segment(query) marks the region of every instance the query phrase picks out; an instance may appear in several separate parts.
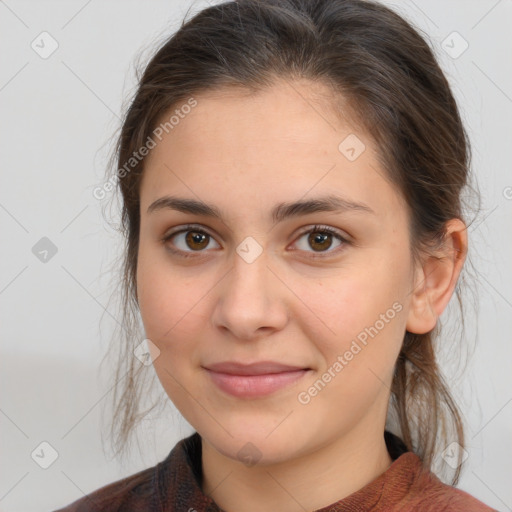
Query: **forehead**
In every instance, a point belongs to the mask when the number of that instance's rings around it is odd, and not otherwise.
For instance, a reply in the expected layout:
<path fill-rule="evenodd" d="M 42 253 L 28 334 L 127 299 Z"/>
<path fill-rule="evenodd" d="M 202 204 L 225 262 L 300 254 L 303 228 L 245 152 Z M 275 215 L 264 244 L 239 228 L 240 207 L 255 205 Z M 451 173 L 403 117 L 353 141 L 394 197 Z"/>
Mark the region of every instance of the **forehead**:
<path fill-rule="evenodd" d="M 291 150 L 298 153 L 309 148 L 325 152 L 330 144 L 336 150 L 341 136 L 355 131 L 370 145 L 369 137 L 358 127 L 354 126 L 352 112 L 347 103 L 326 86 L 318 82 L 279 80 L 269 87 L 256 91 L 246 88 L 231 86 L 194 95 L 196 106 L 179 117 L 173 115 L 173 125 L 163 133 L 163 141 L 151 153 L 147 163 L 156 156 L 164 156 L 166 150 L 188 151 L 191 158 L 199 151 L 221 154 L 222 159 L 236 158 L 241 159 L 246 151 L 259 151 L 263 148 L 272 149 L 260 155 L 260 159 Z M 181 109 L 178 103 L 160 118 L 159 126 L 163 126 L 173 112 Z M 225 152 L 227 145 L 232 151 Z"/>
<path fill-rule="evenodd" d="M 281 81 L 266 89 L 257 92 L 231 87 L 193 96 L 197 104 L 174 125 L 151 152 L 146 160 L 140 202 L 147 205 L 167 191 L 179 189 L 185 193 L 221 200 L 227 195 L 232 199 L 235 192 L 242 192 L 248 197 L 252 194 L 273 198 L 274 202 L 295 200 L 308 194 L 341 191 L 363 202 L 375 204 L 377 210 L 387 211 L 386 200 L 397 193 L 388 181 L 378 161 L 374 141 L 354 122 L 352 113 L 342 98 L 336 97 L 328 87 L 318 83 Z M 161 117 L 164 121 L 180 106 L 176 104 L 171 112 Z"/>
<path fill-rule="evenodd" d="M 346 101 L 320 82 L 279 80 L 271 86 L 257 91 L 246 88 L 231 86 L 201 93 L 195 96 L 197 104 L 172 130 L 177 137 L 190 140 L 192 134 L 198 143 L 197 138 L 206 134 L 213 143 L 216 137 L 226 140 L 227 136 L 235 137 L 234 142 L 244 141 L 256 143 L 260 141 L 269 144 L 273 139 L 278 144 L 284 144 L 289 140 L 298 140 L 314 142 L 315 137 L 337 132 L 342 133 L 350 128 L 355 131 L 352 111 Z M 358 126 L 357 131 L 363 132 Z"/>

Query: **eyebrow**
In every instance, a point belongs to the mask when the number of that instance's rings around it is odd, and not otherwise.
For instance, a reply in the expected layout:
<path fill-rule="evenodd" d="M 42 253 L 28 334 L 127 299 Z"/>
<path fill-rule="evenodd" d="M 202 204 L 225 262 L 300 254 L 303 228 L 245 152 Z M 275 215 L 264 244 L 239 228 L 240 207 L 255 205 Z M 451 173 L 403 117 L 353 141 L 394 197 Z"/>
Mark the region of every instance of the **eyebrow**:
<path fill-rule="evenodd" d="M 274 223 L 280 222 L 288 218 L 296 217 L 318 212 L 337 212 L 352 211 L 372 214 L 376 215 L 373 209 L 363 203 L 357 203 L 341 197 L 333 195 L 328 195 L 309 200 L 284 203 L 277 204 L 271 211 L 271 217 Z M 169 209 L 185 213 L 198 215 L 221 219 L 223 216 L 222 211 L 215 206 L 193 199 L 181 198 L 173 196 L 165 196 L 156 200 L 148 207 L 147 212 L 149 214 L 160 210 Z"/>

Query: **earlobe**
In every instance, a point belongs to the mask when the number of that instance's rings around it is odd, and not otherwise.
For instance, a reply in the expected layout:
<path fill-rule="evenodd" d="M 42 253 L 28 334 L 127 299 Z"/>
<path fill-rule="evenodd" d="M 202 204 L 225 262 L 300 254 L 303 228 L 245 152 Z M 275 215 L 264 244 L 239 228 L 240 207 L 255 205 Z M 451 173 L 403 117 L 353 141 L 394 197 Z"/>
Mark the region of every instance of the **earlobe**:
<path fill-rule="evenodd" d="M 442 248 L 426 256 L 421 265 L 416 269 L 414 281 L 414 288 L 411 293 L 410 307 L 406 327 L 407 331 L 419 334 L 424 334 L 434 329 L 438 319 L 446 307 L 453 293 L 467 254 L 467 228 L 461 220 L 455 218 L 447 222 L 445 240 Z"/>

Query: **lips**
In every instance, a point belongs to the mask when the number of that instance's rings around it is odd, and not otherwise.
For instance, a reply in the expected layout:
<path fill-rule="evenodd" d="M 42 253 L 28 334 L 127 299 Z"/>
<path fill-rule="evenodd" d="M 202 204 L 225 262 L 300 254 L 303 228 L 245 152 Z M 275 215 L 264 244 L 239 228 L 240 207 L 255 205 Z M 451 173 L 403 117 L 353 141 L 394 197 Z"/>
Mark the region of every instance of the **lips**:
<path fill-rule="evenodd" d="M 220 373 L 235 375 L 255 375 L 272 374 L 307 369 L 303 367 L 286 365 L 271 361 L 262 361 L 249 364 L 244 364 L 233 362 L 225 362 L 208 365 L 207 369 Z"/>
<path fill-rule="evenodd" d="M 222 391 L 238 398 L 254 398 L 269 395 L 294 383 L 310 371 L 310 368 L 298 366 L 292 366 L 270 361 L 262 361 L 249 364 L 244 364 L 233 362 L 224 362 L 212 364 L 204 367 L 207 371 L 214 384 Z"/>

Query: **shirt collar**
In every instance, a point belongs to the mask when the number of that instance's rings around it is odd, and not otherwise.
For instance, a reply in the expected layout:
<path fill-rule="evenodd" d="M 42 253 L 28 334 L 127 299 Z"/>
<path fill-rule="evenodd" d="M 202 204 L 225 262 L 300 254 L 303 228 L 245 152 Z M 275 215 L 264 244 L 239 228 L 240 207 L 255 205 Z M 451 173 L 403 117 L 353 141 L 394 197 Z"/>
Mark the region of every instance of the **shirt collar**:
<path fill-rule="evenodd" d="M 159 509 L 163 512 L 171 512 L 175 510 L 180 510 L 194 512 L 223 512 L 212 498 L 204 494 L 202 490 L 202 448 L 200 435 L 196 432 L 190 436 L 179 441 L 169 454 L 166 459 L 157 465 L 155 476 L 160 504 Z M 421 461 L 417 455 L 412 452 L 408 452 L 406 446 L 397 436 L 386 431 L 385 438 L 387 447 L 393 462 L 384 473 L 361 489 L 337 502 L 318 510 L 317 512 L 352 512 L 368 510 L 377 505 L 398 503 L 406 494 L 422 469 Z"/>

